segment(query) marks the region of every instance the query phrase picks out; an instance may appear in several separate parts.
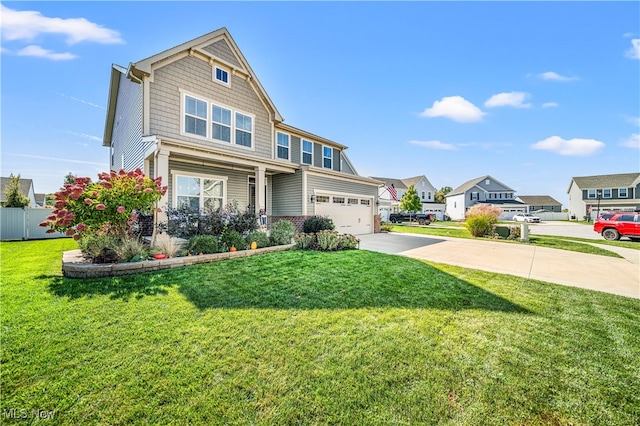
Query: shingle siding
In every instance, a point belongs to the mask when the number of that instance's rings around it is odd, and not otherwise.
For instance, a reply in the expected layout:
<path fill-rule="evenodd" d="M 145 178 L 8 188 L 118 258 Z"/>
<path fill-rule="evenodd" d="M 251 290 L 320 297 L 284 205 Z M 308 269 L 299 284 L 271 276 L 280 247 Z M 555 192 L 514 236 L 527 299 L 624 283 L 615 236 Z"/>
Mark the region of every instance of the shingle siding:
<path fill-rule="evenodd" d="M 203 50 L 237 67 L 242 67 L 228 45 L 224 40 L 220 40 L 216 42 L 204 47 Z"/>
<path fill-rule="evenodd" d="M 154 79 L 150 86 L 150 132 L 157 135 L 180 139 L 199 144 L 220 147 L 249 156 L 257 156 L 263 158 L 271 158 L 271 130 L 269 114 L 250 84 L 242 77 L 230 74 L 230 87 L 213 82 L 211 65 L 201 59 L 194 57 L 184 57 L 154 71 Z M 186 91 L 205 100 L 220 104 L 242 113 L 254 115 L 253 141 L 254 151 L 237 146 L 180 134 L 182 125 L 181 104 L 182 100 L 180 90 Z M 211 111 L 208 111 L 208 131 L 210 134 L 211 118 Z"/>
<path fill-rule="evenodd" d="M 111 144 L 113 149 L 113 155 L 109 162 L 111 169 L 119 170 L 122 166 L 125 170 L 132 170 L 139 167 L 143 167 L 144 146 L 142 142 L 142 86 L 126 78 L 124 74 L 120 74 L 120 78 L 118 94 L 118 102 L 116 107 Z M 121 163 L 124 154 L 124 165 Z"/>
<path fill-rule="evenodd" d="M 295 136 L 291 136 L 291 144 L 290 149 L 291 147 L 290 159 L 292 163 L 299 164 L 301 163 L 301 140 L 299 137 Z"/>

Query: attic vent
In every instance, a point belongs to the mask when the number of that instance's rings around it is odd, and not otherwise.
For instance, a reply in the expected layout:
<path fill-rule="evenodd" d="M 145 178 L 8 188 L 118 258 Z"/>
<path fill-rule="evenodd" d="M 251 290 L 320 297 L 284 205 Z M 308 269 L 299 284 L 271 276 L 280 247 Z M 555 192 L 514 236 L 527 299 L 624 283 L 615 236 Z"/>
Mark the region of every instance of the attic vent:
<path fill-rule="evenodd" d="M 486 179 L 485 182 L 486 185 L 490 185 L 491 183 L 490 179 Z"/>

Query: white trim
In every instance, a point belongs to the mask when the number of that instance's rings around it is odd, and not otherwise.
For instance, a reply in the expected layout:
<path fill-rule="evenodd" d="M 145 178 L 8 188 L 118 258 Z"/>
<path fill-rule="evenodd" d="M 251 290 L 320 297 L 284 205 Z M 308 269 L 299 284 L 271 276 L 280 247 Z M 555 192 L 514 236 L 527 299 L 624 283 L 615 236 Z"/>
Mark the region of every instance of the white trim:
<path fill-rule="evenodd" d="M 292 138 L 290 134 L 284 132 L 278 131 L 276 131 L 275 138 L 276 149 L 275 152 L 275 158 L 281 160 L 287 161 L 291 161 L 291 152 L 292 148 L 291 146 Z M 286 159 L 278 156 L 278 149 L 281 145 L 278 144 L 278 134 L 281 134 L 287 137 L 287 142 L 288 144 L 286 148 L 287 150 L 287 157 Z M 285 148 L 284 146 L 281 147 Z"/>
<path fill-rule="evenodd" d="M 302 165 L 306 165 L 313 166 L 314 142 L 308 139 L 300 138 L 300 164 Z M 303 160 L 305 152 L 304 149 L 304 142 L 308 142 L 311 143 L 311 153 L 310 151 L 311 156 L 311 160 L 309 163 L 305 163 Z"/>
<path fill-rule="evenodd" d="M 603 188 L 602 191 L 602 199 L 608 199 L 613 198 L 613 192 L 612 188 Z M 609 191 L 609 195 L 607 196 L 605 196 L 605 191 Z"/>
<path fill-rule="evenodd" d="M 629 192 L 628 188 L 624 187 L 625 188 L 618 188 L 618 198 L 629 198 Z M 620 190 L 624 190 L 625 191 L 625 195 L 623 196 L 620 195 Z"/>
<path fill-rule="evenodd" d="M 172 206 L 177 209 L 177 199 L 178 195 L 177 190 L 177 180 L 178 176 L 199 178 L 202 179 L 209 179 L 222 181 L 223 183 L 222 208 L 227 204 L 228 180 L 228 176 L 221 176 L 190 172 L 180 170 L 172 169 L 170 170 L 172 185 Z M 204 195 L 200 194 L 200 208 L 203 208 L 203 196 Z"/>
<path fill-rule="evenodd" d="M 226 87 L 230 87 L 231 85 L 231 77 L 232 73 L 230 69 L 227 68 L 217 64 L 213 64 L 212 67 L 212 80 L 216 83 Z M 217 71 L 218 69 L 227 74 L 226 75 L 227 80 L 226 82 L 217 78 Z"/>
<path fill-rule="evenodd" d="M 219 102 L 183 89 L 179 88 L 180 98 L 180 135 L 187 137 L 192 138 L 225 146 L 233 146 L 242 149 L 254 151 L 256 144 L 255 131 L 256 115 L 239 110 Z M 185 125 L 185 118 L 186 112 L 185 108 L 187 96 L 206 103 L 207 107 L 206 129 L 204 137 L 199 135 L 186 132 Z M 231 138 L 230 142 L 214 139 L 212 134 L 213 116 L 213 105 L 227 109 L 231 111 Z M 251 147 L 244 146 L 236 143 L 235 131 L 236 129 L 236 112 L 251 118 L 252 122 L 251 139 Z M 240 128 L 241 131 L 246 131 Z"/>

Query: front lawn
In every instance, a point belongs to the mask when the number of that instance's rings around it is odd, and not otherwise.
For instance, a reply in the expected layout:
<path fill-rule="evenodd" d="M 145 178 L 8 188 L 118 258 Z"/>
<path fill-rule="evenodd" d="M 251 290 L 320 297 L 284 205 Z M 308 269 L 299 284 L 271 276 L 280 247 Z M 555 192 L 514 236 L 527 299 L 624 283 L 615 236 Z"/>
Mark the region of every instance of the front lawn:
<path fill-rule="evenodd" d="M 2 243 L 1 352 L 2 424 L 24 412 L 32 423 L 37 409 L 55 413 L 52 424 L 289 424 L 612 425 L 640 424 L 640 303 L 635 299 L 365 251 L 323 252 L 290 251 L 140 275 L 90 280 L 71 280 L 60 277 L 61 251 L 75 248 L 71 239 Z"/>

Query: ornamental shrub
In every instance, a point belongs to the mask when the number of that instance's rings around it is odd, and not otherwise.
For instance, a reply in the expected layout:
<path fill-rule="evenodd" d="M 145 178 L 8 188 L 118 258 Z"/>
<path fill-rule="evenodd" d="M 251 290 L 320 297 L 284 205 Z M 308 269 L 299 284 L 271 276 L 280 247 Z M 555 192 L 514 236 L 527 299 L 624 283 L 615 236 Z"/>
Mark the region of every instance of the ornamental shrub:
<path fill-rule="evenodd" d="M 297 249 L 306 250 L 313 249 L 317 249 L 317 242 L 315 233 L 299 233 L 295 235 L 294 240 Z"/>
<path fill-rule="evenodd" d="M 3 204 L 4 207 L 12 207 L 23 208 L 28 206 L 30 202 L 29 198 L 21 192 L 20 185 L 20 175 L 15 176 L 12 174 L 10 174 L 9 179 L 9 184 L 6 186 L 5 191 L 6 200 Z"/>
<path fill-rule="evenodd" d="M 153 180 L 146 176 L 139 168 L 129 172 L 122 170 L 118 172 L 102 173 L 98 175 L 98 182 L 93 182 L 87 177 L 74 177 L 75 184 L 65 183 L 63 189 L 54 194 L 55 198 L 54 211 L 39 226 L 50 227 L 47 233 L 58 231 L 78 239 L 86 235 L 105 232 L 117 235 L 123 242 L 126 238 L 136 217 L 136 212 L 148 213 L 156 209 L 155 205 L 166 192 L 167 188 L 161 185 L 161 177 Z"/>
<path fill-rule="evenodd" d="M 225 247 L 225 251 L 234 246 L 237 250 L 246 250 L 247 244 L 245 240 L 239 232 L 235 230 L 231 229 L 226 229 L 220 236 L 220 245 Z"/>
<path fill-rule="evenodd" d="M 296 231 L 294 225 L 291 221 L 285 220 L 281 220 L 271 225 L 270 231 L 270 240 L 273 245 L 283 245 L 291 243 Z"/>
<path fill-rule="evenodd" d="M 253 242 L 256 242 L 257 248 L 261 248 L 268 247 L 270 243 L 269 236 L 264 232 L 259 231 L 255 231 L 248 234 L 245 238 L 246 243 L 249 245 Z"/>
<path fill-rule="evenodd" d="M 358 246 L 359 241 L 354 235 L 348 234 L 342 234 L 339 238 L 339 242 L 338 249 L 341 250 L 345 250 L 356 249 Z"/>
<path fill-rule="evenodd" d="M 198 254 L 199 253 L 208 254 L 221 252 L 220 245 L 218 241 L 218 237 L 211 235 L 197 235 L 189 238 L 188 249 L 189 252 Z"/>
<path fill-rule="evenodd" d="M 303 226 L 303 233 L 314 233 L 325 230 L 334 230 L 335 226 L 331 218 L 319 216 L 312 216 L 304 221 Z"/>
<path fill-rule="evenodd" d="M 485 204 L 476 204 L 467 211 L 465 225 L 469 231 L 474 237 L 478 237 L 491 234 L 494 226 L 498 221 L 499 217 L 503 213 L 501 208 Z"/>
<path fill-rule="evenodd" d="M 317 243 L 320 250 L 327 251 L 332 251 L 337 249 L 340 242 L 340 238 L 337 231 L 324 230 L 316 233 Z"/>
<path fill-rule="evenodd" d="M 112 263 L 120 261 L 118 254 L 114 249 L 122 242 L 119 238 L 112 234 L 104 233 L 96 233 L 86 235 L 78 241 L 78 246 L 84 257 L 93 263 Z"/>
<path fill-rule="evenodd" d="M 135 262 L 139 261 L 144 260 L 148 257 L 149 253 L 142 242 L 142 241 L 137 238 L 126 238 L 120 241 L 113 249 L 117 255 L 119 261 L 124 262 Z"/>

